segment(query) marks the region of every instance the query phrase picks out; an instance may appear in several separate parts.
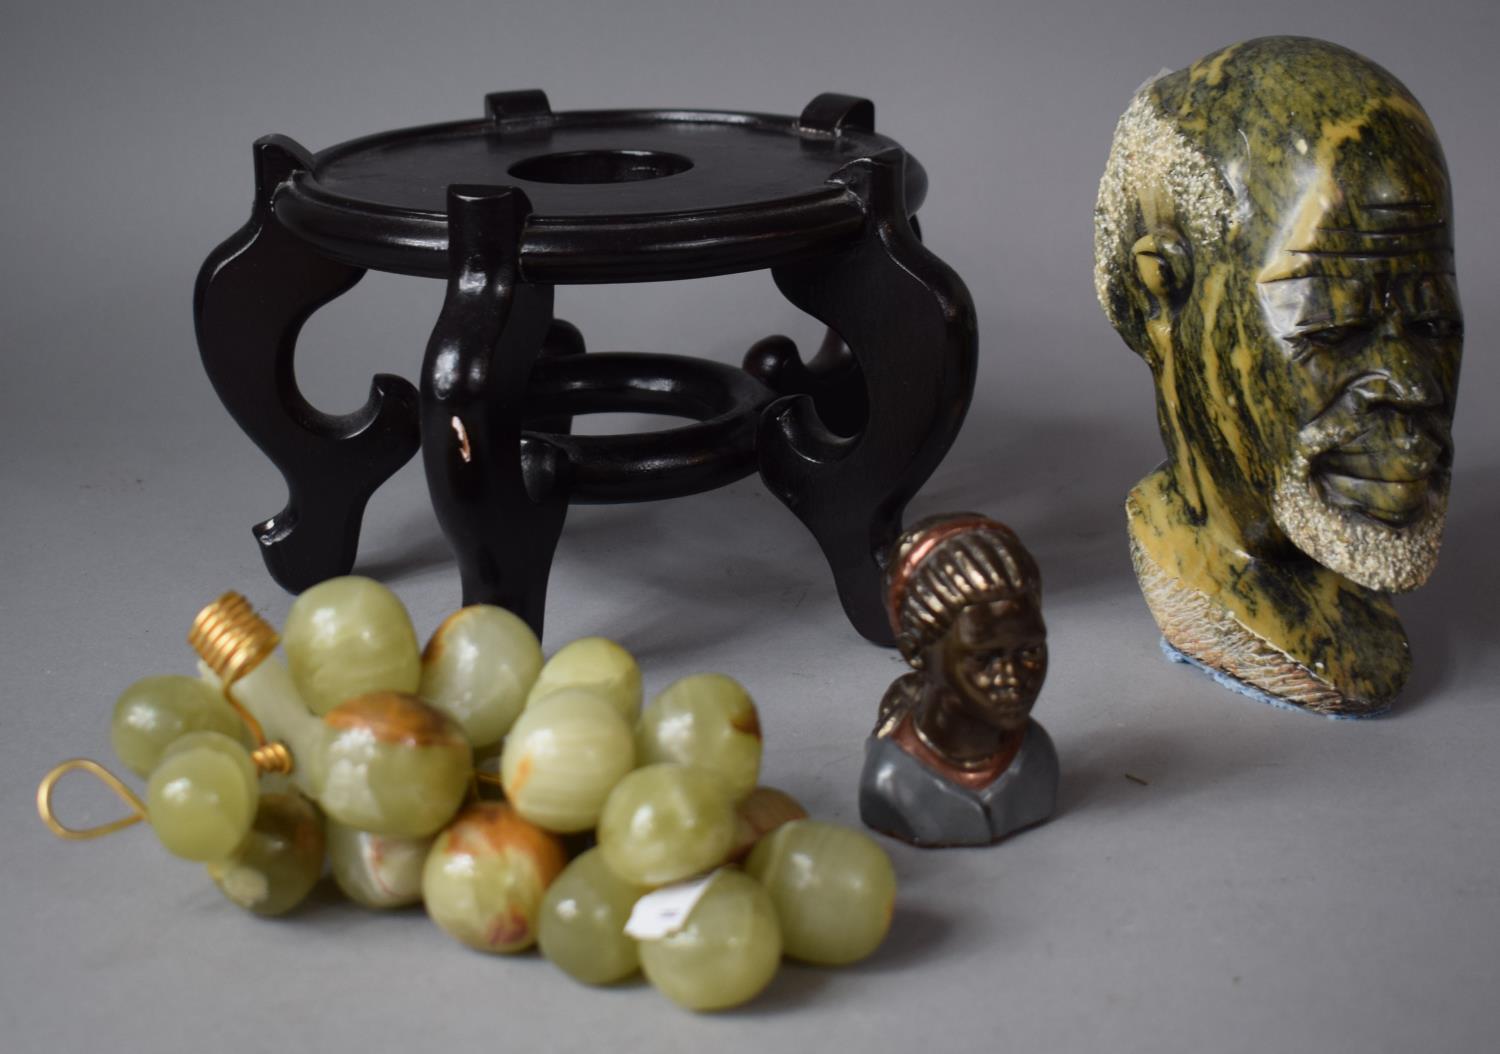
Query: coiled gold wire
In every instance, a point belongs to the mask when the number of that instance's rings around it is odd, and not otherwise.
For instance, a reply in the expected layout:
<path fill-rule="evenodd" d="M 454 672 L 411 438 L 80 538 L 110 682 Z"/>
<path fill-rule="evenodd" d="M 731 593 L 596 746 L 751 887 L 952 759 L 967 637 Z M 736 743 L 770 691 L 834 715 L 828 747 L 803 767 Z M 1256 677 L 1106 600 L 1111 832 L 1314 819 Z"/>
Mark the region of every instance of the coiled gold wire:
<path fill-rule="evenodd" d="M 289 749 L 283 742 L 273 741 L 260 746 L 252 752 L 251 757 L 259 772 L 275 774 L 290 774 L 294 768 L 294 761 Z"/>
<path fill-rule="evenodd" d="M 198 613 L 188 635 L 188 643 L 220 680 L 224 697 L 250 731 L 257 745 L 250 755 L 260 773 L 290 774 L 295 766 L 292 754 L 283 742 L 267 742 L 262 725 L 230 693 L 230 687 L 272 654 L 279 643 L 279 636 L 272 625 L 256 614 L 246 598 L 235 592 L 228 592 Z M 85 840 L 100 837 L 146 820 L 146 808 L 142 800 L 108 769 L 91 759 L 77 758 L 62 762 L 47 773 L 38 786 L 36 802 L 40 818 L 57 837 L 69 840 Z M 117 820 L 90 828 L 70 828 L 56 817 L 51 801 L 58 781 L 71 771 L 86 771 L 100 780 L 130 808 L 130 814 Z"/>
<path fill-rule="evenodd" d="M 244 595 L 230 591 L 202 609 L 195 618 L 187 638 L 189 644 L 220 680 L 225 698 L 250 730 L 258 748 L 266 748 L 267 741 L 260 723 L 231 696 L 230 687 L 272 654 L 279 643 L 279 636 L 273 626 L 257 614 Z M 290 771 L 290 756 L 283 745 L 280 752 L 287 757 L 288 768 L 263 771 Z"/>

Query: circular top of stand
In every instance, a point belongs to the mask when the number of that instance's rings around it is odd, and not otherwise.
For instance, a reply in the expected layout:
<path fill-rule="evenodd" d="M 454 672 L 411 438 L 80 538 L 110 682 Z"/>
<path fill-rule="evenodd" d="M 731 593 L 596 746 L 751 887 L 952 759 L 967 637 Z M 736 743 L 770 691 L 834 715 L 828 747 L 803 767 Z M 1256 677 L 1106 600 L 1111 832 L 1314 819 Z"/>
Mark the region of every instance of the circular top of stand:
<path fill-rule="evenodd" d="M 642 110 L 552 112 L 540 91 L 491 95 L 487 119 L 426 126 L 368 136 L 301 157 L 274 191 L 273 208 L 282 225 L 336 259 L 363 267 L 440 277 L 448 274 L 448 188 L 519 188 L 531 205 L 520 239 L 521 274 L 526 281 L 552 283 L 620 282 L 682 278 L 756 269 L 823 252 L 853 240 L 863 228 L 866 206 L 836 173 L 863 158 L 903 156 L 906 211 L 914 214 L 926 193 L 926 173 L 892 140 L 873 131 L 873 109 L 868 102 L 843 96 L 819 96 L 800 117 L 702 111 Z"/>

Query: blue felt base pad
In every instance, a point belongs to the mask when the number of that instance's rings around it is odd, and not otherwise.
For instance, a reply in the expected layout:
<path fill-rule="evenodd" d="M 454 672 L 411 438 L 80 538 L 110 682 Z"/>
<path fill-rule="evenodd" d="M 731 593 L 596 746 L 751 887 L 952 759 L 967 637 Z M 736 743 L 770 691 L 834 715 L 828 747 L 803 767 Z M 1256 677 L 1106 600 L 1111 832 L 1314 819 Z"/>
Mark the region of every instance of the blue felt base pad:
<path fill-rule="evenodd" d="M 1205 673 L 1222 686 L 1253 700 L 1281 709 L 1336 720 L 1359 720 L 1382 716 L 1388 709 L 1359 714 L 1317 714 L 1293 704 L 1210 666 L 1176 649 L 1164 638 L 1160 639 L 1161 650 L 1171 661 L 1190 665 Z"/>

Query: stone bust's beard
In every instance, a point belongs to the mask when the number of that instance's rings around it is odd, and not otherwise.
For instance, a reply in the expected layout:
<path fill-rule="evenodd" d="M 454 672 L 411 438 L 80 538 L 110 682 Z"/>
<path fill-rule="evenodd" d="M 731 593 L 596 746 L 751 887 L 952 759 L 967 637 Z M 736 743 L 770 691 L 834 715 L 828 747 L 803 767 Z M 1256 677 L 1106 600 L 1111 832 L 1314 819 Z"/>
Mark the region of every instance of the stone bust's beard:
<path fill-rule="evenodd" d="M 1445 468 L 1436 468 L 1428 478 L 1425 508 L 1409 523 L 1390 524 L 1342 506 L 1328 499 L 1318 478 L 1319 455 L 1334 452 L 1366 431 L 1369 412 L 1355 414 L 1337 405 L 1300 431 L 1297 450 L 1283 468 L 1272 496 L 1272 514 L 1277 525 L 1298 549 L 1330 570 L 1368 588 L 1384 592 L 1408 592 L 1424 584 L 1436 566 L 1445 522 L 1449 489 L 1449 474 Z M 1431 444 L 1446 450 L 1447 439 L 1435 437 L 1446 428 L 1419 410 L 1411 415 Z"/>

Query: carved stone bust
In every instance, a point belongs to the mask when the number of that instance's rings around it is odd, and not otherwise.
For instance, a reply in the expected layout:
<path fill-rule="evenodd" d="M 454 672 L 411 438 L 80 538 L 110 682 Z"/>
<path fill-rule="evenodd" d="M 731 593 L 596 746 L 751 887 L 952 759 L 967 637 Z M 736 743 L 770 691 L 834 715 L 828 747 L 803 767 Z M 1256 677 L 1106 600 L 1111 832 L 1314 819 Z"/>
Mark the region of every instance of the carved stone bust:
<path fill-rule="evenodd" d="M 1349 50 L 1311 39 L 1278 36 L 1231 46 L 1142 86 L 1118 123 L 1095 214 L 1096 290 L 1114 328 L 1151 369 L 1167 460 L 1133 489 L 1126 504 L 1132 557 L 1146 599 L 1170 649 L 1268 699 L 1335 716 L 1369 715 L 1387 708 L 1409 675 L 1407 639 L 1388 595 L 1422 586 L 1435 566 L 1446 512 L 1452 449 L 1450 433 L 1464 330 L 1454 276 L 1449 178 L 1437 136 L 1421 106 L 1389 72 Z"/>
<path fill-rule="evenodd" d="M 1045 730 L 1029 716 L 1047 673 L 1046 629 L 1041 617 L 1041 579 L 1033 558 L 1008 526 L 972 513 L 926 518 L 899 537 L 886 573 L 887 610 L 902 654 L 915 671 L 895 680 L 882 700 L 876 728 L 868 743 L 860 790 L 861 817 L 869 827 L 922 846 L 986 845 L 1048 818 L 1053 810 L 1059 773 L 1056 751 Z"/>

